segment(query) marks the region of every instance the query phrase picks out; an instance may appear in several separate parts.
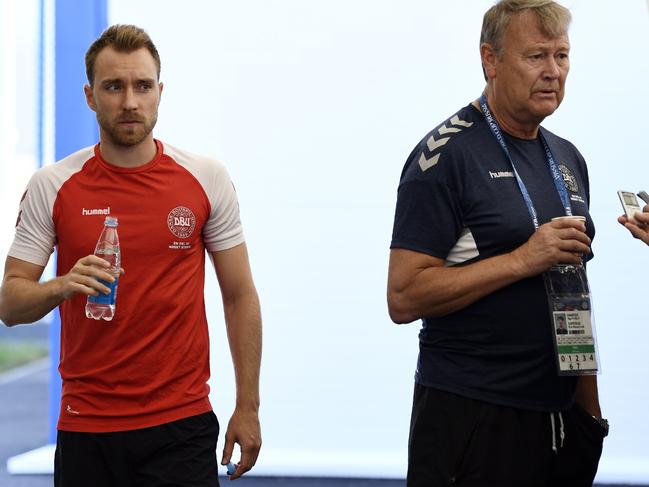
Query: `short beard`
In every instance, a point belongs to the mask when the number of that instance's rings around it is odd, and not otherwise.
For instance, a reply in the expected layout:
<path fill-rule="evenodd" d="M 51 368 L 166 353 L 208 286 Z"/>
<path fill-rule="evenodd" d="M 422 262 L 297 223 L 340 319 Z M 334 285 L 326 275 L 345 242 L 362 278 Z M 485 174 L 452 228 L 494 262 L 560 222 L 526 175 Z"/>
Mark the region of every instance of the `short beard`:
<path fill-rule="evenodd" d="M 128 131 L 119 130 L 119 122 L 112 123 L 104 118 L 97 112 L 97 120 L 99 125 L 104 133 L 110 140 L 112 144 L 123 147 L 131 147 L 139 144 L 151 133 L 157 122 L 157 113 L 148 121 L 139 119 L 144 123 Z"/>

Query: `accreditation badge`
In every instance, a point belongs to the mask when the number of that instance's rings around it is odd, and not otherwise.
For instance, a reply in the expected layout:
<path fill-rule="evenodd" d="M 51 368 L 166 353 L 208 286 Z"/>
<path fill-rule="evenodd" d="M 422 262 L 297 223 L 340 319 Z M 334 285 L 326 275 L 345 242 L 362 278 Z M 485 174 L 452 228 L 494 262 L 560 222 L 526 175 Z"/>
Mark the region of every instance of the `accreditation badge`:
<path fill-rule="evenodd" d="M 583 265 L 557 265 L 547 270 L 543 276 L 550 309 L 551 323 L 556 355 L 558 375 L 592 375 L 597 374 L 599 370 L 590 293 L 585 269 Z"/>

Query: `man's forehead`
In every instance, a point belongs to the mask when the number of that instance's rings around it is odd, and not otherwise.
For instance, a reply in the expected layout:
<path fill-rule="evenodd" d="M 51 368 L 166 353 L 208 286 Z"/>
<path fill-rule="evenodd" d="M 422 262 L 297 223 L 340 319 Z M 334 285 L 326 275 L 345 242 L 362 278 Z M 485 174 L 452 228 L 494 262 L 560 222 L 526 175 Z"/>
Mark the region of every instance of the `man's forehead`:
<path fill-rule="evenodd" d="M 504 34 L 503 45 L 514 44 L 509 47 L 523 49 L 534 46 L 541 47 L 545 47 L 552 46 L 562 48 L 570 48 L 569 37 L 567 31 L 558 35 L 553 35 L 542 30 L 540 21 L 537 16 L 530 12 L 525 12 L 514 16 L 510 20 L 510 21 Z"/>
<path fill-rule="evenodd" d="M 95 72 L 97 78 L 105 78 L 118 77 L 127 75 L 130 77 L 134 76 L 146 78 L 157 78 L 157 67 L 155 61 L 150 53 L 146 48 L 142 48 L 129 52 L 124 52 L 118 51 L 109 46 L 101 50 L 98 54 L 95 61 Z"/>
<path fill-rule="evenodd" d="M 570 50 L 570 44 L 569 40 L 567 36 L 563 36 L 559 37 L 542 37 L 529 39 L 523 44 L 519 46 L 522 50 L 547 49 L 551 49 Z"/>

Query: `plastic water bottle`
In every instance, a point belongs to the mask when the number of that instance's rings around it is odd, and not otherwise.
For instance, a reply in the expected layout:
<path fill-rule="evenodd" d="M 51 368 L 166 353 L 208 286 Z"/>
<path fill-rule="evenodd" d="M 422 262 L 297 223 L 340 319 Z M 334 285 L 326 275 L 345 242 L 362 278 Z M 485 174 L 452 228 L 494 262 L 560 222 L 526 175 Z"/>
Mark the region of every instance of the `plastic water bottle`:
<path fill-rule="evenodd" d="M 89 295 L 87 299 L 86 308 L 86 316 L 97 320 L 102 319 L 109 321 L 113 319 L 115 312 L 116 298 L 121 260 L 119 242 L 117 230 L 118 222 L 117 217 L 111 216 L 107 216 L 104 223 L 104 227 L 99 237 L 94 254 L 95 255 L 109 262 L 111 266 L 107 271 L 113 275 L 116 279 L 111 283 L 102 280 L 98 280 L 103 284 L 109 288 L 111 292 L 107 295 L 100 292 L 98 296 Z"/>

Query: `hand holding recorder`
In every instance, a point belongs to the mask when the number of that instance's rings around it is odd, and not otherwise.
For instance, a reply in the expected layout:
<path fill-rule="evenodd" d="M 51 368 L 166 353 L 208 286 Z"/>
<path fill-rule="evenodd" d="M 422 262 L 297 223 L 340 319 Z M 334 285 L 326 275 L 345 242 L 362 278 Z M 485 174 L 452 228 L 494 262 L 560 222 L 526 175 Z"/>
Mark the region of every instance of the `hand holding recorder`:
<path fill-rule="evenodd" d="M 618 191 L 618 195 L 622 204 L 625 214 L 617 218 L 618 222 L 626 227 L 635 238 L 642 240 L 645 244 L 649 245 L 649 194 L 643 190 L 637 194 L 646 204 L 642 209 L 634 193 L 626 191 Z"/>

